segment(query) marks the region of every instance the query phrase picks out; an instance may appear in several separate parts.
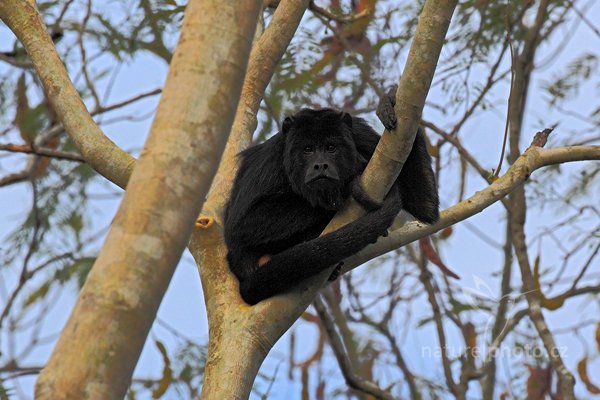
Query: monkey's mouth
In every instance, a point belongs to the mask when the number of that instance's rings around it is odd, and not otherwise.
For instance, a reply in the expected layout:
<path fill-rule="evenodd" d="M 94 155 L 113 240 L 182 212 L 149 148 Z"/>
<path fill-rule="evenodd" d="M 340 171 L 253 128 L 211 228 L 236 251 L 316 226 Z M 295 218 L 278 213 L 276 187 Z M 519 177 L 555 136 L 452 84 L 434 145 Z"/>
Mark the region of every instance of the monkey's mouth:
<path fill-rule="evenodd" d="M 332 183 L 336 183 L 339 179 L 330 175 L 326 174 L 318 174 L 320 175 L 310 176 L 306 176 L 305 182 L 306 184 L 310 184 L 319 183 L 320 184 L 328 182 Z"/>

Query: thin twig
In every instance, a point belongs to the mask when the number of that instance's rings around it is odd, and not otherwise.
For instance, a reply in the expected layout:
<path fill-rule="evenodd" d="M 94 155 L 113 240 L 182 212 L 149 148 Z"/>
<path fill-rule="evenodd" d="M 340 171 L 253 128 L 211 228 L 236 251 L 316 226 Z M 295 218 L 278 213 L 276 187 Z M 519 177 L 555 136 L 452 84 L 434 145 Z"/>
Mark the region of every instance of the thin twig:
<path fill-rule="evenodd" d="M 11 152 L 20 153 L 33 154 L 39 156 L 58 159 L 80 162 L 85 162 L 82 156 L 77 153 L 60 151 L 41 147 L 42 148 L 35 147 L 28 145 L 22 145 L 7 143 L 9 144 L 0 144 L 0 150 Z"/>
<path fill-rule="evenodd" d="M 324 327 L 328 335 L 332 348 L 340 367 L 340 369 L 348 385 L 354 389 L 370 395 L 377 399 L 390 400 L 396 399 L 391 394 L 383 390 L 373 383 L 362 378 L 354 373 L 353 368 L 348 359 L 342 342 L 335 328 L 335 324 L 328 314 L 326 307 L 320 296 L 317 296 L 313 303 L 320 317 Z"/>
<path fill-rule="evenodd" d="M 509 127 L 510 117 L 510 111 L 511 109 L 510 104 L 507 104 L 507 114 L 505 123 L 504 134 L 499 162 L 493 176 L 493 180 L 499 177 L 500 171 L 503 163 L 506 147 L 508 140 Z M 514 85 L 514 79 L 515 75 L 514 66 L 514 50 L 511 37 L 510 29 L 507 26 L 508 44 L 510 49 L 511 59 L 511 70 L 510 68 L 511 75 L 509 95 L 508 98 L 511 99 Z"/>
<path fill-rule="evenodd" d="M 83 41 L 84 32 L 88 21 L 91 15 L 91 9 L 92 1 L 88 0 L 86 7 L 86 13 L 79 28 L 78 37 L 78 43 L 81 55 L 81 70 L 85 80 L 87 86 L 90 91 L 95 103 L 95 107 L 93 108 L 98 108 L 100 104 L 100 99 L 96 90 L 95 86 L 90 78 L 87 66 L 88 62 L 87 61 L 86 50 Z"/>

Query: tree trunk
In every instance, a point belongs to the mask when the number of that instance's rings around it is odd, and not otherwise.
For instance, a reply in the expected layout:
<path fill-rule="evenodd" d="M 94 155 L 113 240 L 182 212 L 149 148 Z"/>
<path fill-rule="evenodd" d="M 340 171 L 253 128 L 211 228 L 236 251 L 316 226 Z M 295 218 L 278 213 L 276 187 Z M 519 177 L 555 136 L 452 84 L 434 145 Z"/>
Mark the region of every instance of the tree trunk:
<path fill-rule="evenodd" d="M 40 375 L 36 387 L 36 397 L 42 399 L 123 398 L 130 384 L 132 373 L 163 296 L 191 232 L 195 218 L 207 193 L 232 124 L 240 93 L 254 30 L 262 1 L 237 3 L 192 0 L 187 5 L 181 36 L 173 59 L 165 87 L 149 137 L 128 183 L 126 193 L 101 252 L 83 288 L 74 310 L 46 366 Z"/>

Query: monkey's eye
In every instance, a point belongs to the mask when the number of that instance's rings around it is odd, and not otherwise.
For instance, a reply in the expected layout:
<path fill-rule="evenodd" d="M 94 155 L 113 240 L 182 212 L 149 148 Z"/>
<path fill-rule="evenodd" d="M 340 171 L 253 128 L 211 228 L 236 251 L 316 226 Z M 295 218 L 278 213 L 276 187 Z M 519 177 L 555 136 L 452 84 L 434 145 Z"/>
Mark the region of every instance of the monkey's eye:
<path fill-rule="evenodd" d="M 329 145 L 326 147 L 326 151 L 330 153 L 334 153 L 336 151 L 336 147 L 333 145 Z"/>
<path fill-rule="evenodd" d="M 309 145 L 307 145 L 303 150 L 303 151 L 305 154 L 309 154 L 313 152 L 314 151 L 313 146 Z"/>

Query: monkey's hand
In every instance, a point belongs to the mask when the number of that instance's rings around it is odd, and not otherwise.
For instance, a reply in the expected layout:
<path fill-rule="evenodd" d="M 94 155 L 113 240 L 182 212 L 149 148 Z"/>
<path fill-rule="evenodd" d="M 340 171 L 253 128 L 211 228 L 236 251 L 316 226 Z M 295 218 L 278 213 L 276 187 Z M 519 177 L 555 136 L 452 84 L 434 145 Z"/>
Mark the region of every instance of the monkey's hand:
<path fill-rule="evenodd" d="M 376 114 L 384 126 L 389 132 L 395 130 L 397 124 L 397 120 L 394 109 L 395 103 L 395 98 L 398 87 L 398 85 L 394 85 L 388 92 L 387 94 L 380 98 L 378 106 L 376 112 Z"/>
<path fill-rule="evenodd" d="M 360 184 L 359 177 L 355 177 L 351 184 L 351 194 L 354 199 L 368 212 L 377 210 L 382 207 L 382 203 L 374 201 L 364 190 Z"/>

